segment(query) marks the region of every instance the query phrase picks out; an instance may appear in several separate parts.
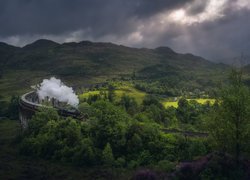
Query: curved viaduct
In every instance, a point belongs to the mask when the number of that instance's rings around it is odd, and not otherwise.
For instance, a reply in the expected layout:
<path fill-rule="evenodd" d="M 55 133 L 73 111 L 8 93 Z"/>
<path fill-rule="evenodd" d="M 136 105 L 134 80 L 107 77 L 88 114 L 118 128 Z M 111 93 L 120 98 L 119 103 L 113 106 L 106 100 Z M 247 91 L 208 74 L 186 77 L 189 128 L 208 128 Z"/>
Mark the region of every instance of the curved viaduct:
<path fill-rule="evenodd" d="M 40 104 L 39 101 L 38 97 L 35 91 L 32 91 L 21 96 L 19 103 L 19 117 L 21 124 L 22 128 L 24 129 L 28 127 L 28 122 L 40 107 L 48 108 L 52 108 L 51 107 Z M 78 119 L 82 119 L 81 114 L 80 112 L 75 110 L 73 111 L 60 108 L 57 107 L 55 108 L 60 116 L 67 117 L 72 117 Z"/>

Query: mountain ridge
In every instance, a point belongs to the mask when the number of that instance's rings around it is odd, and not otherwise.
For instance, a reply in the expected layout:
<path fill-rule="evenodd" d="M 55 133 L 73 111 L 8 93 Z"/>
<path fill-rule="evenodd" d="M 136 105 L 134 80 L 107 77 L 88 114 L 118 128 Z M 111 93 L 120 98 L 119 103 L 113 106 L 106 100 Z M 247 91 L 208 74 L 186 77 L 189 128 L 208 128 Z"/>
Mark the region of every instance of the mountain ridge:
<path fill-rule="evenodd" d="M 6 86 L 0 88 L 0 93 L 8 87 L 14 90 L 25 84 L 24 88 L 28 89 L 30 85 L 36 84 L 45 78 L 55 76 L 65 81 L 69 84 L 74 86 L 80 84 L 87 84 L 105 81 L 109 79 L 125 77 L 130 78 L 135 75 L 147 81 L 151 79 L 153 82 L 155 78 L 165 79 L 169 76 L 175 76 L 175 79 L 186 79 L 191 81 L 198 86 L 206 81 L 210 81 L 213 77 L 222 76 L 229 67 L 225 65 L 213 63 L 201 57 L 190 54 L 184 54 L 178 53 L 168 47 L 159 47 L 154 49 L 142 48 L 135 48 L 118 45 L 111 43 L 84 41 L 79 42 L 59 43 L 49 40 L 41 39 L 32 43 L 20 48 L 11 48 L 7 51 L 1 51 L 0 45 L 0 62 L 3 62 L 0 68 L 1 75 L 0 82 Z M 7 47 L 13 47 L 11 45 Z"/>
<path fill-rule="evenodd" d="M 0 48 L 2 44 L 19 49 L 29 49 L 32 47 L 39 47 L 40 45 L 40 48 L 46 45 L 47 45 L 47 47 L 53 46 L 57 47 L 56 46 L 78 46 L 80 45 L 85 46 L 91 46 L 95 45 L 104 46 L 111 46 L 122 47 L 131 49 L 142 50 L 152 50 L 164 53 L 178 54 L 182 54 L 182 53 L 178 53 L 174 51 L 174 50 L 167 46 L 161 46 L 154 48 L 140 48 L 132 47 L 121 45 L 116 44 L 109 42 L 94 42 L 86 40 L 81 41 L 77 42 L 66 42 L 60 43 L 47 39 L 38 39 L 22 47 L 11 45 L 7 43 L 3 42 L 0 42 Z M 190 53 L 183 54 L 184 55 L 192 55 L 206 60 L 208 59 L 202 58 L 204 57 L 194 55 Z M 213 61 L 209 61 L 211 62 L 216 64 L 217 63 Z"/>

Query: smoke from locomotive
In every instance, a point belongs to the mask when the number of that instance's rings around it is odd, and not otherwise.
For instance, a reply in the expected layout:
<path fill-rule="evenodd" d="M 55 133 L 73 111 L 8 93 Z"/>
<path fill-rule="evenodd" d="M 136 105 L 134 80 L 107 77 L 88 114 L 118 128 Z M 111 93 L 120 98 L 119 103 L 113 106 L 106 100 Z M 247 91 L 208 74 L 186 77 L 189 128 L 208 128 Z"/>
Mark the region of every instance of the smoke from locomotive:
<path fill-rule="evenodd" d="M 38 85 L 37 92 L 39 99 L 40 100 L 44 100 L 47 98 L 51 99 L 55 99 L 61 102 L 64 102 L 72 106 L 77 107 L 79 103 L 79 100 L 77 96 L 74 92 L 72 88 L 65 85 L 60 79 L 56 79 L 55 77 L 51 77 L 50 79 L 44 79 L 40 85 Z"/>

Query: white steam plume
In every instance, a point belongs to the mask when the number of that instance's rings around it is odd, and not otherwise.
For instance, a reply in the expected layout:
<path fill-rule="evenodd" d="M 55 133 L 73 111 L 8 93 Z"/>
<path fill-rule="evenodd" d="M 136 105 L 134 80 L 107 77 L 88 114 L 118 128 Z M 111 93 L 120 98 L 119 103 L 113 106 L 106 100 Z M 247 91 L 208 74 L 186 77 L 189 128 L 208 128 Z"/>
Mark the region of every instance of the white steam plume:
<path fill-rule="evenodd" d="M 56 79 L 55 77 L 51 77 L 50 79 L 44 79 L 42 83 L 40 85 L 37 90 L 38 95 L 41 100 L 45 99 L 46 97 L 53 98 L 54 98 L 61 102 L 66 102 L 66 103 L 75 107 L 79 104 L 79 100 L 77 96 L 74 92 L 72 88 L 65 85 L 64 85 L 60 79 Z"/>

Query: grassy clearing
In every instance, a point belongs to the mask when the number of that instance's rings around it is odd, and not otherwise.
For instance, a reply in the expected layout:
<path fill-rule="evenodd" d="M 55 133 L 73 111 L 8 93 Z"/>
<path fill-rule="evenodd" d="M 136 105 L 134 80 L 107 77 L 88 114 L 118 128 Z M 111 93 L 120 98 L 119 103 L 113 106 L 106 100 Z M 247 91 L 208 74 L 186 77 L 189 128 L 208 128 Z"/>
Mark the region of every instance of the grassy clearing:
<path fill-rule="evenodd" d="M 144 92 L 138 90 L 132 87 L 126 86 L 124 86 L 120 88 L 116 90 L 115 89 L 116 101 L 119 101 L 120 99 L 123 95 L 127 95 L 131 97 L 135 98 L 135 99 L 139 104 L 142 103 L 142 102 L 144 98 L 147 94 Z M 169 101 L 168 99 L 164 99 L 161 101 L 165 108 L 173 107 L 176 108 L 178 107 L 178 101 Z M 84 99 L 89 97 L 91 95 L 96 95 L 100 94 L 100 91 L 96 90 L 97 91 L 89 91 L 84 93 L 80 95 L 79 94 L 80 99 Z M 212 104 L 215 102 L 215 99 L 206 99 L 198 98 L 196 99 L 186 99 L 189 101 L 194 100 L 201 104 L 204 104 L 208 102 Z"/>
<path fill-rule="evenodd" d="M 82 99 L 88 98 L 88 97 L 92 95 L 96 95 L 100 94 L 100 91 L 96 90 L 97 91 L 89 91 L 79 95 L 79 98 Z"/>
<path fill-rule="evenodd" d="M 121 86 L 114 91 L 115 92 L 116 100 L 117 101 L 121 100 L 120 99 L 123 95 L 127 95 L 131 97 L 135 98 L 135 99 L 139 104 L 142 103 L 143 100 L 146 95 L 146 93 L 138 90 L 132 87 L 128 86 L 124 86 L 126 85 L 122 86 Z M 88 98 L 91 95 L 96 95 L 100 94 L 101 91 L 97 90 L 93 91 L 89 91 L 79 95 L 79 98 L 82 99 Z"/>
<path fill-rule="evenodd" d="M 131 86 L 133 85 L 129 84 L 116 84 L 116 88 L 115 93 L 116 97 L 116 101 L 119 101 L 120 99 L 123 95 L 127 95 L 134 98 L 137 102 L 137 103 L 141 104 L 144 98 L 147 94 L 147 93 L 138 90 Z M 167 98 L 162 98 L 162 100 L 161 101 L 165 108 L 173 107 L 176 108 L 178 107 L 178 101 L 171 101 Z M 89 91 L 79 95 L 79 98 L 82 100 L 87 98 L 91 95 L 96 95 L 100 94 L 101 91 L 99 90 L 95 90 L 93 91 Z M 204 104 L 208 102 L 212 104 L 215 102 L 215 99 L 203 98 L 199 98 L 195 99 L 186 99 L 189 101 L 194 100 L 199 103 L 202 104 Z M 104 92 L 108 92 L 106 91 L 104 90 Z"/>
<path fill-rule="evenodd" d="M 208 101 L 210 104 L 214 104 L 215 103 L 215 99 L 211 99 L 205 98 L 206 99 L 198 98 L 196 99 L 186 99 L 189 101 L 193 100 L 200 104 L 206 104 Z M 164 100 L 166 101 L 162 101 L 162 105 L 163 104 L 165 108 L 173 107 L 177 108 L 178 106 L 178 101 L 172 102 L 173 101 Z"/>
<path fill-rule="evenodd" d="M 186 99 L 189 101 L 194 100 L 201 104 L 206 104 L 208 102 L 212 104 L 216 103 L 215 102 L 215 99 L 211 99 L 207 98 L 204 99 L 200 98 L 196 98 L 198 99 Z"/>
<path fill-rule="evenodd" d="M 161 103 L 164 105 L 165 108 L 173 107 L 176 108 L 178 107 L 178 102 L 174 102 L 166 101 Z"/>
<path fill-rule="evenodd" d="M 143 100 L 146 95 L 146 93 L 138 90 L 134 88 L 130 87 L 127 86 L 117 90 L 115 90 L 115 93 L 119 100 L 123 95 L 127 95 L 131 97 L 136 98 L 134 99 L 138 102 L 137 103 L 141 104 Z"/>

